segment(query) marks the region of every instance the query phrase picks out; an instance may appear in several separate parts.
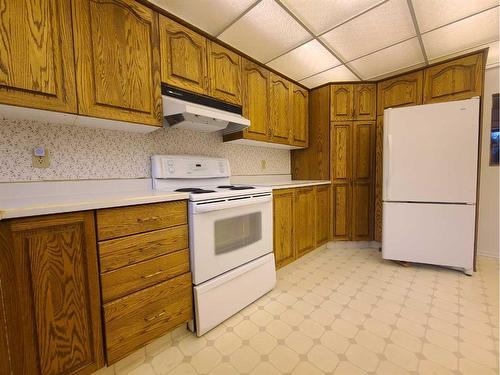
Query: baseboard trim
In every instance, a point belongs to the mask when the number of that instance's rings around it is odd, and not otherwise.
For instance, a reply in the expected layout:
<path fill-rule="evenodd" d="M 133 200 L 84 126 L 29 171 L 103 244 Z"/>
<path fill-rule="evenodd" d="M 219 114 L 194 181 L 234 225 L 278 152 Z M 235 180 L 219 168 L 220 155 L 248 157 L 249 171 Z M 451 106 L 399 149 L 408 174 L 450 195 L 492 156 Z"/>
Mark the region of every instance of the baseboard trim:
<path fill-rule="evenodd" d="M 494 253 L 478 251 L 477 254 L 478 256 L 482 256 L 491 258 L 500 259 L 500 257 L 498 253 Z"/>
<path fill-rule="evenodd" d="M 381 243 L 376 241 L 331 241 L 327 243 L 327 248 L 332 249 L 358 249 L 362 248 L 373 249 L 377 249 L 381 248 Z"/>

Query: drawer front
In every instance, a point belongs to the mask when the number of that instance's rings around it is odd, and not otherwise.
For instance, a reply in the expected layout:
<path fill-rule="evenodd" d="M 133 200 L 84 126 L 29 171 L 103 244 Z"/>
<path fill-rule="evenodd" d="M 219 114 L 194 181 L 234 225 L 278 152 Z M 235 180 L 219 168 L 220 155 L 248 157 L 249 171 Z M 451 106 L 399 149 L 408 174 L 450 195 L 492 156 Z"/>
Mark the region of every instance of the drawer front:
<path fill-rule="evenodd" d="M 108 364 L 112 364 L 153 340 L 165 334 L 176 327 L 192 319 L 192 295 L 191 274 L 187 273 L 160 284 L 138 292 L 108 304 L 104 304 L 104 312 L 106 343 Z"/>
<path fill-rule="evenodd" d="M 105 303 L 167 280 L 185 273 L 189 272 L 189 250 L 185 249 L 173 253 L 155 258 L 139 263 L 121 268 L 101 275 L 101 282 L 103 302 Z"/>
<path fill-rule="evenodd" d="M 174 227 L 110 240 L 99 242 L 99 250 L 101 271 L 102 273 L 114 270 L 129 265 L 137 263 L 180 250 L 188 248 L 188 229 L 187 225 L 182 225 Z"/>
<path fill-rule="evenodd" d="M 187 223 L 187 201 L 168 202 L 106 209 L 97 210 L 97 224 L 98 240 L 104 240 L 139 233 L 166 228 Z"/>

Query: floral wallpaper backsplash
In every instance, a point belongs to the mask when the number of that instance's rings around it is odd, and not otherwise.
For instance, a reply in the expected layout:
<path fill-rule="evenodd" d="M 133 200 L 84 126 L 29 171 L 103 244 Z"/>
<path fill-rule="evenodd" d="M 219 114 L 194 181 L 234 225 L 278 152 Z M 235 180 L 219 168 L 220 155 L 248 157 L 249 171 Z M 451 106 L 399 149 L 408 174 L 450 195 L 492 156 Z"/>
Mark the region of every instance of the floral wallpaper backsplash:
<path fill-rule="evenodd" d="M 186 154 L 225 157 L 229 159 L 233 175 L 290 174 L 290 152 L 287 150 L 223 143 L 220 133 L 203 133 L 179 129 L 160 129 L 151 133 L 143 134 L 36 122 L 34 121 L 0 120 L 0 182 L 55 180 L 136 178 L 150 177 L 150 157 L 154 154 Z M 33 148 L 44 146 L 50 155 L 50 167 L 46 169 L 32 168 Z M 265 160 L 266 168 L 262 168 L 262 160 Z"/>

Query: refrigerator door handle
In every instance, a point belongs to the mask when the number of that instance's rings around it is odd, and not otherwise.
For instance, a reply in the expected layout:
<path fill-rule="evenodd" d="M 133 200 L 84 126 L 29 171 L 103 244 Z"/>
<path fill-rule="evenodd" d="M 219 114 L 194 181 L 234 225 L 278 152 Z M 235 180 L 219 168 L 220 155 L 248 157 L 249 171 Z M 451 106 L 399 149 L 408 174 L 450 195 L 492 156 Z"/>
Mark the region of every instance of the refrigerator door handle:
<path fill-rule="evenodd" d="M 386 194 L 385 197 L 388 200 L 390 200 L 390 191 L 391 169 L 391 160 L 392 140 L 392 135 L 388 134 L 387 137 L 387 167 L 385 183 Z"/>

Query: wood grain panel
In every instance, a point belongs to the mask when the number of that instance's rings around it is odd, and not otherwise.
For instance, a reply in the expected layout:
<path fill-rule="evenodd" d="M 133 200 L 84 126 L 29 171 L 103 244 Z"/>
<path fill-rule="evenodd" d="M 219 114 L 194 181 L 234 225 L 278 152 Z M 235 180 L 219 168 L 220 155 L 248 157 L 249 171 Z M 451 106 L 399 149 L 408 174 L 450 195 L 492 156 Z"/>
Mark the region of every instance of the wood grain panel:
<path fill-rule="evenodd" d="M 103 209 L 97 211 L 97 226 L 98 238 L 100 241 L 113 238 L 160 229 L 187 223 L 187 201 L 176 201 L 170 202 L 149 204 L 115 208 Z"/>
<path fill-rule="evenodd" d="M 209 87 L 209 95 L 223 101 L 238 105 L 242 105 L 241 92 L 241 68 L 242 64 L 241 60 L 241 56 L 214 42 L 208 40 L 207 49 L 207 57 L 210 82 Z"/>
<path fill-rule="evenodd" d="M 285 79 L 271 72 L 270 77 L 270 115 L 272 134 L 272 141 L 278 143 L 291 143 L 292 133 L 292 98 L 291 94 L 292 88 L 292 83 Z"/>
<path fill-rule="evenodd" d="M 352 177 L 351 166 L 352 141 L 351 134 L 351 123 L 332 123 L 331 129 L 331 133 L 332 170 L 331 177 L 333 181 L 341 181 L 346 182 Z"/>
<path fill-rule="evenodd" d="M 311 90 L 309 93 L 309 121 L 308 148 L 301 150 L 292 150 L 291 155 L 291 167 L 293 179 L 309 179 L 330 180 L 330 86 L 325 86 L 318 89 Z"/>
<path fill-rule="evenodd" d="M 330 235 L 330 200 L 331 190 L 329 185 L 316 186 L 316 247 L 328 242 Z"/>
<path fill-rule="evenodd" d="M 189 250 L 185 249 L 118 269 L 113 271 L 107 272 L 101 275 L 102 294 L 103 302 L 106 303 L 129 294 L 175 277 L 190 271 L 189 254 Z"/>
<path fill-rule="evenodd" d="M 147 7 L 132 0 L 73 0 L 73 18 L 75 34 L 75 49 L 77 65 L 77 80 L 79 113 L 91 116 L 157 126 L 162 126 L 162 107 L 160 87 L 160 64 L 158 14 Z"/>
<path fill-rule="evenodd" d="M 188 247 L 188 229 L 187 225 L 181 225 L 170 228 L 164 229 L 108 240 L 99 242 L 99 251 L 101 272 L 106 272 L 126 266 L 154 258 L 161 255 L 165 255 Z"/>
<path fill-rule="evenodd" d="M 424 104 L 448 101 L 468 99 L 482 94 L 482 82 L 484 73 L 483 68 L 483 53 L 482 52 L 457 59 L 430 67 L 424 70 L 424 98 L 423 100 Z"/>
<path fill-rule="evenodd" d="M 332 216 L 333 232 L 332 234 L 333 240 L 349 240 L 351 235 L 351 219 L 350 215 L 351 207 L 351 183 L 332 183 Z"/>
<path fill-rule="evenodd" d="M 353 105 L 354 101 L 354 86 L 351 84 L 346 84 L 344 85 L 331 85 L 331 108 L 330 106 L 331 121 L 340 121 L 351 120 L 353 119 L 354 111 Z"/>
<path fill-rule="evenodd" d="M 292 85 L 292 121 L 293 125 L 292 134 L 292 144 L 301 147 L 307 147 L 308 143 L 308 91 L 296 85 Z"/>
<path fill-rule="evenodd" d="M 247 118 L 251 121 L 251 126 L 244 131 L 244 138 L 260 141 L 268 141 L 271 137 L 271 131 L 269 115 L 269 96 L 270 78 L 268 70 L 244 58 L 242 71 L 243 91 L 243 116 Z"/>
<path fill-rule="evenodd" d="M 69 1 L 47 0 L 3 0 L 0 4 L 0 103 L 58 111 L 76 113 L 77 109 L 73 46 L 73 37 L 71 23 L 71 5 Z"/>
<path fill-rule="evenodd" d="M 383 116 L 377 116 L 376 131 L 375 163 L 374 200 L 374 240 L 381 242 L 382 238 L 382 195 L 383 173 Z"/>
<path fill-rule="evenodd" d="M 376 84 L 355 84 L 354 87 L 354 114 L 353 118 L 356 120 L 375 120 L 377 107 L 376 106 Z"/>
<path fill-rule="evenodd" d="M 315 248 L 316 211 L 315 210 L 316 205 L 315 188 L 313 187 L 308 187 L 304 188 L 299 188 L 295 189 L 294 210 L 294 234 L 295 252 L 297 259 Z"/>
<path fill-rule="evenodd" d="M 112 364 L 158 337 L 163 335 L 174 328 L 186 322 L 192 318 L 192 293 L 191 274 L 187 273 L 157 285 L 104 305 L 104 314 L 107 354 L 108 364 Z"/>
<path fill-rule="evenodd" d="M 375 121 L 357 121 L 353 123 L 353 168 L 352 175 L 353 179 L 371 179 L 372 177 L 374 142 Z"/>
<path fill-rule="evenodd" d="M 103 363 L 97 259 L 93 213 L 89 212 L 76 213 L 52 215 L 23 219 L 16 219 L 2 222 L 1 227 L 2 238 L 0 250 L 2 271 L 0 275 L 1 280 L 4 312 L 9 339 L 12 374 L 89 374 L 102 367 Z M 3 285 L 9 286 L 9 290 L 3 289 Z M 8 271 L 5 266 L 11 267 Z"/>
<path fill-rule="evenodd" d="M 377 87 L 377 115 L 383 115 L 384 109 L 388 108 L 422 104 L 423 82 L 423 71 L 421 70 L 378 82 Z"/>
<path fill-rule="evenodd" d="M 352 240 L 372 240 L 372 207 L 371 203 L 372 187 L 371 182 L 353 182 L 352 191 L 352 234 L 351 236 Z"/>
<path fill-rule="evenodd" d="M 161 63 L 161 77 L 163 82 L 176 87 L 201 94 L 208 95 L 208 79 L 206 38 L 196 33 L 190 29 L 160 14 L 159 19 Z"/>
<path fill-rule="evenodd" d="M 273 213 L 274 219 L 273 223 L 274 227 L 274 249 L 276 268 L 280 268 L 288 264 L 296 259 L 293 233 L 294 203 L 294 189 L 281 189 L 273 192 Z"/>

